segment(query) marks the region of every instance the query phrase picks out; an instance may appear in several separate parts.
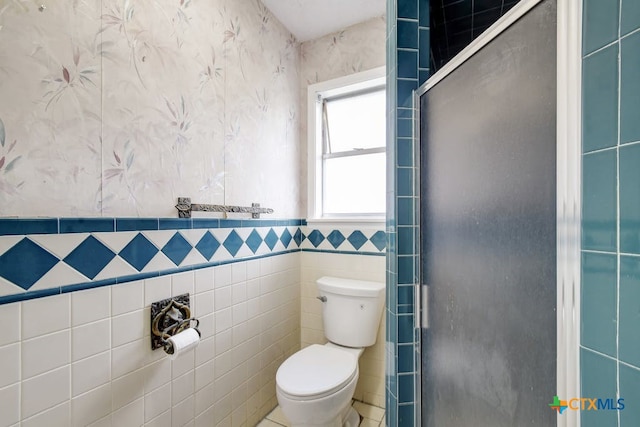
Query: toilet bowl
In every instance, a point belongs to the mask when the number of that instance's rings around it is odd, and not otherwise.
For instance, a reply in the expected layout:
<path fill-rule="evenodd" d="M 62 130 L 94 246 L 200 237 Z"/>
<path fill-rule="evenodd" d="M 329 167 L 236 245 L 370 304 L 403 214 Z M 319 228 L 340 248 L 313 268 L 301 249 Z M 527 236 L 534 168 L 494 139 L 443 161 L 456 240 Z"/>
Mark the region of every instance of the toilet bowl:
<path fill-rule="evenodd" d="M 359 376 L 358 359 L 366 347 L 374 344 L 384 304 L 384 283 L 324 277 L 317 281 L 321 301 L 323 301 L 323 321 L 326 335 L 330 342 L 324 345 L 314 344 L 295 353 L 282 363 L 276 374 L 276 392 L 278 401 L 282 411 L 293 427 L 355 427 L 359 425 L 360 419 L 358 413 L 350 406 Z"/>

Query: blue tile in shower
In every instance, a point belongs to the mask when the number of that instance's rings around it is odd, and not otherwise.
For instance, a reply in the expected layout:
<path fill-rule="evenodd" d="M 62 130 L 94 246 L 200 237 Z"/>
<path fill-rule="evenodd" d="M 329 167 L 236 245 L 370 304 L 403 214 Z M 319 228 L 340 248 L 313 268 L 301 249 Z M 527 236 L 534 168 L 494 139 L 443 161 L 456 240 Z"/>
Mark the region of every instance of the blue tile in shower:
<path fill-rule="evenodd" d="M 139 271 L 141 271 L 157 253 L 159 250 L 150 241 L 145 238 L 142 234 L 138 233 L 134 239 L 125 246 L 119 254 L 123 259 Z"/>
<path fill-rule="evenodd" d="M 327 239 L 332 246 L 336 249 L 346 240 L 343 234 L 338 230 L 333 230 L 327 237 Z"/>
<path fill-rule="evenodd" d="M 111 232 L 115 231 L 115 222 L 113 218 L 60 218 L 59 223 L 59 232 L 62 233 L 96 232 Z"/>
<path fill-rule="evenodd" d="M 397 427 L 397 411 L 398 413 L 397 399 L 393 393 L 396 393 L 395 388 L 390 386 L 395 386 L 395 376 L 389 377 L 388 375 L 387 380 L 387 389 L 385 401 L 386 407 L 386 427 Z"/>
<path fill-rule="evenodd" d="M 158 226 L 159 230 L 166 230 L 187 229 L 192 229 L 192 218 L 160 218 L 158 221 Z"/>
<path fill-rule="evenodd" d="M 235 257 L 235 256 L 241 247 L 243 243 L 242 239 L 235 230 L 232 230 L 227 237 L 223 243 L 223 245 L 230 254 Z"/>
<path fill-rule="evenodd" d="M 387 331 L 386 329 L 387 336 L 387 340 L 391 342 L 397 342 L 398 324 L 398 319 L 397 315 L 392 312 L 387 311 Z M 390 309 L 392 307 L 396 307 L 390 305 Z"/>
<path fill-rule="evenodd" d="M 272 250 L 273 250 L 279 239 L 273 228 L 271 228 L 265 237 L 264 241 L 271 251 Z"/>
<path fill-rule="evenodd" d="M 24 237 L 23 239 L 0 256 L 0 276 L 15 284 L 25 290 L 27 290 L 57 264 L 59 259 L 29 239 Z"/>
<path fill-rule="evenodd" d="M 413 119 L 397 118 L 397 138 L 411 138 L 413 135 Z"/>
<path fill-rule="evenodd" d="M 197 229 L 216 229 L 220 227 L 219 219 L 211 218 L 192 218 L 192 228 Z"/>
<path fill-rule="evenodd" d="M 397 301 L 398 305 L 412 305 L 414 301 L 414 285 L 401 285 L 397 287 Z"/>
<path fill-rule="evenodd" d="M 414 418 L 414 414 L 415 410 L 413 404 L 408 404 L 404 405 L 398 405 L 398 427 L 415 427 Z"/>
<path fill-rule="evenodd" d="M 397 52 L 398 60 L 397 71 L 399 79 L 400 78 L 418 79 L 418 50 L 398 50 Z"/>
<path fill-rule="evenodd" d="M 293 238 L 289 230 L 288 229 L 284 229 L 282 235 L 280 236 L 280 240 L 283 244 L 285 248 L 287 248 Z"/>
<path fill-rule="evenodd" d="M 619 290 L 620 294 L 619 303 L 619 318 L 618 356 L 621 361 L 640 367 L 640 341 L 638 331 L 638 327 L 640 324 L 640 257 L 621 256 L 620 261 L 620 279 Z"/>
<path fill-rule="evenodd" d="M 407 196 L 414 196 L 414 168 L 396 168 L 396 195 L 400 197 Z"/>
<path fill-rule="evenodd" d="M 195 247 L 209 262 L 217 250 L 220 246 L 220 244 L 216 238 L 208 231 L 204 235 L 196 245 Z"/>
<path fill-rule="evenodd" d="M 405 344 L 413 342 L 413 314 L 404 314 L 402 315 L 398 315 L 398 344 L 404 343 Z"/>
<path fill-rule="evenodd" d="M 0 235 L 17 235 L 40 234 L 58 234 L 58 219 L 51 218 L 49 219 L 0 219 Z"/>
<path fill-rule="evenodd" d="M 428 28 L 424 28 L 420 27 L 419 30 L 419 67 L 427 69 L 430 67 L 430 31 Z"/>
<path fill-rule="evenodd" d="M 312 244 L 316 248 L 324 241 L 325 237 L 319 230 L 314 230 L 308 235 L 308 239 Z"/>
<path fill-rule="evenodd" d="M 414 199 L 410 197 L 398 197 L 396 201 L 397 205 L 397 214 L 396 218 L 398 226 L 403 225 L 414 225 L 414 212 L 415 208 L 414 203 Z"/>
<path fill-rule="evenodd" d="M 430 75 L 430 70 L 428 69 L 421 69 L 423 68 L 419 69 L 419 82 L 421 86 L 423 84 L 429 79 Z"/>
<path fill-rule="evenodd" d="M 413 367 L 414 361 L 414 349 L 412 344 L 408 344 L 404 345 L 398 345 L 398 360 L 397 369 L 398 373 L 407 373 L 415 371 Z"/>
<path fill-rule="evenodd" d="M 414 256 L 398 256 L 398 273 L 397 271 L 398 279 L 398 284 L 405 284 L 410 285 L 416 283 L 414 272 Z"/>
<path fill-rule="evenodd" d="M 583 54 L 588 54 L 616 40 L 618 33 L 619 11 L 619 0 L 584 0 L 583 5 Z"/>
<path fill-rule="evenodd" d="M 397 80 L 397 103 L 398 107 L 413 108 L 413 92 L 418 86 L 417 78 L 416 80 Z"/>
<path fill-rule="evenodd" d="M 414 239 L 415 232 L 414 231 L 414 227 L 402 226 L 397 228 L 398 243 L 397 244 L 397 253 L 401 255 L 412 255 L 416 253 L 415 248 L 416 243 Z"/>
<path fill-rule="evenodd" d="M 640 28 L 640 3 L 636 0 L 622 0 L 621 9 L 621 27 L 620 32 L 622 36 L 623 36 L 639 28 Z"/>
<path fill-rule="evenodd" d="M 624 409 L 619 411 L 620 417 L 620 426 L 637 426 L 640 419 L 640 369 L 620 364 L 619 371 L 620 381 L 620 397 L 624 399 L 624 402 L 616 402 L 620 408 L 620 403 L 624 404 Z"/>
<path fill-rule="evenodd" d="M 581 349 L 580 354 L 581 364 L 580 368 L 581 372 L 581 396 L 592 398 L 615 398 L 616 394 L 616 380 L 617 376 L 616 369 L 616 361 L 585 349 Z M 582 427 L 594 427 L 617 426 L 617 411 L 585 411 L 580 411 Z M 559 397 L 566 398 L 564 395 Z"/>
<path fill-rule="evenodd" d="M 396 156 L 397 166 L 404 167 L 413 167 L 413 143 L 412 139 L 398 139 L 396 147 Z"/>
<path fill-rule="evenodd" d="M 65 257 L 63 261 L 90 279 L 92 279 L 115 257 L 115 253 L 108 248 L 92 236 L 89 236 L 69 254 Z"/>
<path fill-rule="evenodd" d="M 615 44 L 584 59 L 583 64 L 583 126 L 583 152 L 587 152 L 617 145 L 618 137 L 618 45 Z"/>
<path fill-rule="evenodd" d="M 396 112 L 398 118 L 408 119 L 412 119 L 413 117 L 413 109 L 411 108 L 398 108 Z"/>
<path fill-rule="evenodd" d="M 189 253 L 193 249 L 191 245 L 180 233 L 176 232 L 172 237 L 165 245 L 162 249 L 162 252 L 177 266 L 179 266 Z"/>
<path fill-rule="evenodd" d="M 398 21 L 397 26 L 397 49 L 418 49 L 419 45 L 418 38 L 418 21 Z M 400 57 L 398 57 L 398 61 L 400 61 Z"/>
<path fill-rule="evenodd" d="M 418 19 L 418 6 L 419 0 L 397 0 L 397 17 L 399 18 Z"/>
<path fill-rule="evenodd" d="M 640 31 L 621 40 L 621 60 L 620 116 L 620 143 L 633 142 L 640 141 L 640 120 L 638 120 L 638 113 L 640 109 Z M 640 5 L 640 1 L 635 0 L 637 4 Z"/>
<path fill-rule="evenodd" d="M 629 253 L 640 254 L 640 195 L 638 183 L 640 179 L 640 145 L 633 145 L 620 147 L 619 151 L 620 163 L 619 171 L 620 215 L 620 250 L 624 253 Z"/>
<path fill-rule="evenodd" d="M 156 218 L 116 218 L 116 231 L 134 231 L 155 230 L 159 230 L 159 220 Z"/>
<path fill-rule="evenodd" d="M 361 231 L 357 230 L 355 231 L 354 231 L 349 235 L 347 239 L 352 246 L 357 250 L 358 250 L 366 243 L 368 239 L 367 238 Z"/>
<path fill-rule="evenodd" d="M 616 356 L 617 312 L 617 255 L 594 253 L 582 253 L 581 308 L 581 345 L 611 356 Z"/>
<path fill-rule="evenodd" d="M 583 198 L 582 221 L 582 249 L 615 252 L 617 245 L 617 223 L 616 170 L 616 150 L 607 150 L 599 152 L 590 153 L 583 156 L 583 169 L 582 190 Z"/>
<path fill-rule="evenodd" d="M 414 397 L 414 374 L 404 374 L 402 375 L 398 375 L 398 403 L 409 403 L 413 401 Z"/>
<path fill-rule="evenodd" d="M 422 27 L 430 27 L 430 5 L 431 1 L 423 0 L 419 0 L 419 25 Z"/>

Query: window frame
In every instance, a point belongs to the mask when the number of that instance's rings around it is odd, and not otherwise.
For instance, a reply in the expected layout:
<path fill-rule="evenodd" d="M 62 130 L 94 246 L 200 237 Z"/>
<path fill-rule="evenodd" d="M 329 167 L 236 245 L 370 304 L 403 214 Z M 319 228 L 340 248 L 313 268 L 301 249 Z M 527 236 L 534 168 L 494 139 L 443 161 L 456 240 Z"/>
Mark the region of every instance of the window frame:
<path fill-rule="evenodd" d="M 383 152 L 378 148 L 360 150 L 356 153 L 350 154 L 324 154 L 323 125 L 323 99 L 338 98 L 352 94 L 365 93 L 386 86 L 386 71 L 384 66 L 373 69 L 330 80 L 309 85 L 307 92 L 307 113 L 308 117 L 307 142 L 308 159 L 307 163 L 308 191 L 307 222 L 318 222 L 347 223 L 354 222 L 383 223 L 385 219 L 385 213 L 377 214 L 360 213 L 327 215 L 323 213 L 323 158 L 343 157 L 351 155 L 362 155 L 372 152 Z M 380 172 L 387 174 L 384 170 Z"/>

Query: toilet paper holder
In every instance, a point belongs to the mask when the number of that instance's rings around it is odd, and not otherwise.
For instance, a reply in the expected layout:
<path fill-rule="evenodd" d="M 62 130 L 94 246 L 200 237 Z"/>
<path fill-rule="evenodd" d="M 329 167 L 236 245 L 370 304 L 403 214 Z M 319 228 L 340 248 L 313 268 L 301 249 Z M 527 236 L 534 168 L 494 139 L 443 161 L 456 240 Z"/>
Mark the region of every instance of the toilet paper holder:
<path fill-rule="evenodd" d="M 173 353 L 171 343 L 167 340 L 171 337 L 189 328 L 194 328 L 200 337 L 202 335 L 198 329 L 200 321 L 196 318 L 192 317 L 189 305 L 189 293 L 155 302 L 151 304 L 151 349 L 163 348 L 169 354 Z"/>

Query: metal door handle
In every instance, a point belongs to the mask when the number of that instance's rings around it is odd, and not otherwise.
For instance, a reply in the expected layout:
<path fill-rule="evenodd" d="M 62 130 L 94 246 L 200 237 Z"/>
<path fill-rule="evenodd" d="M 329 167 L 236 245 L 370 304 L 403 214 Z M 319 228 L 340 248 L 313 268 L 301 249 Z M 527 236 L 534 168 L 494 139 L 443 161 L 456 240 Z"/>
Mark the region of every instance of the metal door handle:
<path fill-rule="evenodd" d="M 317 296 L 316 298 L 320 300 L 320 301 L 324 303 L 325 302 L 327 301 L 327 297 L 325 296 Z"/>

